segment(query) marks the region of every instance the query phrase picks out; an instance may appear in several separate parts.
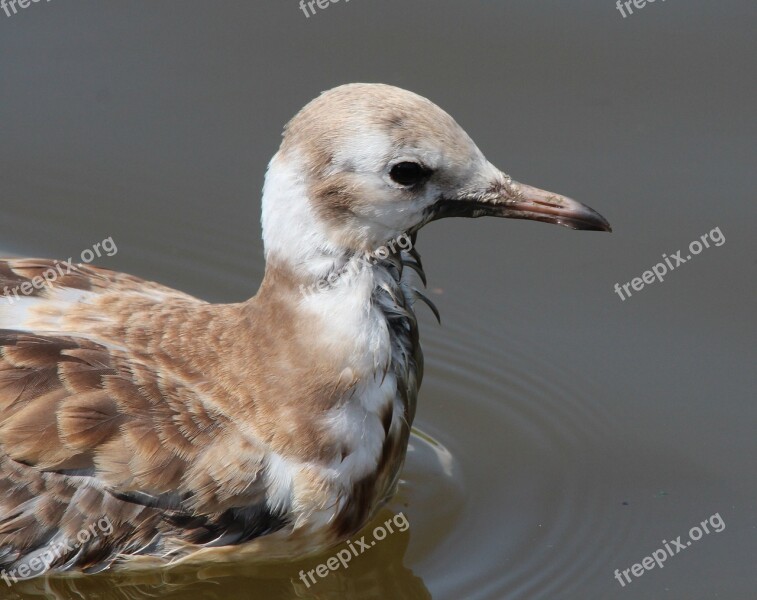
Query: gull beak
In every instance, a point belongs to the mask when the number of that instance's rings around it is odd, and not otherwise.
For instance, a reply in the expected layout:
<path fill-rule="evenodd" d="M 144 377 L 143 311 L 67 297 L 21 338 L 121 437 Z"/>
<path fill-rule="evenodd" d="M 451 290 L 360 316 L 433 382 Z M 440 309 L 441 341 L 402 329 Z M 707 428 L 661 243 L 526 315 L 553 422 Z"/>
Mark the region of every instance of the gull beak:
<path fill-rule="evenodd" d="M 444 200 L 439 203 L 439 211 L 435 218 L 451 216 L 473 217 L 490 216 L 540 221 L 560 225 L 577 230 L 612 231 L 610 224 L 605 218 L 593 209 L 570 198 L 517 182 L 506 176 L 505 180 L 499 182 L 484 192 L 471 194 L 457 200 Z"/>

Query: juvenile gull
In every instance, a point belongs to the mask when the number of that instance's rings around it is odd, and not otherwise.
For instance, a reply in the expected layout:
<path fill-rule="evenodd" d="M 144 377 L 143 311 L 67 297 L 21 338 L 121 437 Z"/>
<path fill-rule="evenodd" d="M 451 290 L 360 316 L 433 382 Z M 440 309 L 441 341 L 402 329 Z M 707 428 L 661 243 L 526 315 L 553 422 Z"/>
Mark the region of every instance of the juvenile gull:
<path fill-rule="evenodd" d="M 405 234 L 414 241 L 420 227 L 438 218 L 493 216 L 544 221 L 577 229 L 610 231 L 609 223 L 592 209 L 565 197 L 519 183 L 493 166 L 449 115 L 419 95 L 385 85 L 351 84 L 326 92 L 302 109 L 285 128 L 281 147 L 270 163 L 263 192 L 262 222 L 267 270 L 257 295 L 240 304 L 209 304 L 181 292 L 125 274 L 82 265 L 26 297 L 0 307 L 0 567 L 16 573 L 36 557 L 45 557 L 37 571 L 77 569 L 92 572 L 116 565 L 152 565 L 164 562 L 224 560 L 235 556 L 292 557 L 334 545 L 358 531 L 394 492 L 406 451 L 423 369 L 414 306 L 420 296 L 409 268 L 424 275 L 416 250 L 397 247 L 385 258 L 320 291 L 301 293 L 344 268 L 348 261 Z M 0 259 L 0 288 L 20 286 L 55 265 L 46 259 Z M 76 544 L 78 534 L 106 518 L 113 530 Z"/>

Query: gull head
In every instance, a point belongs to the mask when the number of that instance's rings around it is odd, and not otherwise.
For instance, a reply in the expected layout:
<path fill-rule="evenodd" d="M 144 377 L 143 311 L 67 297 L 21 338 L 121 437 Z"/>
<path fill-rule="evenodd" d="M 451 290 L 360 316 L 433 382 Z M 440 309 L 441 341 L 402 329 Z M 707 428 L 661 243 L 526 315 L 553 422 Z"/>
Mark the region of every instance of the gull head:
<path fill-rule="evenodd" d="M 412 234 L 430 221 L 449 216 L 470 217 L 491 216 L 542 221 L 576 229 L 610 231 L 610 224 L 596 211 L 572 199 L 517 182 L 488 161 L 470 137 L 451 116 L 430 101 L 411 92 L 383 84 L 349 84 L 327 91 L 304 107 L 285 127 L 281 148 L 271 162 L 266 179 L 263 202 L 263 229 L 267 256 L 295 254 L 300 261 L 310 252 L 367 252 L 404 233 Z"/>

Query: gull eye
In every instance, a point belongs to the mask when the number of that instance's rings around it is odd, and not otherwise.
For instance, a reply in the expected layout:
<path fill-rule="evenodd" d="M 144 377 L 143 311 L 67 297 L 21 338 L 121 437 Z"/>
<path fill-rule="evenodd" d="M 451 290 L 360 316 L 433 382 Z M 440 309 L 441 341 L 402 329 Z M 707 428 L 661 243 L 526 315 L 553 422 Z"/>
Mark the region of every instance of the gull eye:
<path fill-rule="evenodd" d="M 430 171 L 419 164 L 414 162 L 402 162 L 393 166 L 390 172 L 390 176 L 393 181 L 403 186 L 413 186 L 423 182 L 429 177 Z"/>

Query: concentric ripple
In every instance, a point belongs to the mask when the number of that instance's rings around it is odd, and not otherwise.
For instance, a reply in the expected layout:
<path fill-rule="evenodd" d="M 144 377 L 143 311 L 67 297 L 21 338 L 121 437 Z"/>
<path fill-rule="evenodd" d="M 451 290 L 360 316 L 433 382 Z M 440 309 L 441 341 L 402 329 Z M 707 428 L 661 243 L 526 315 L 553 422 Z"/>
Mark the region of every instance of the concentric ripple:
<path fill-rule="evenodd" d="M 424 580 L 434 599 L 550 598 L 581 597 L 579 590 L 595 586 L 598 579 L 613 585 L 612 572 L 607 570 L 606 559 L 633 537 L 634 523 L 623 503 L 621 479 L 613 455 L 615 427 L 602 406 L 603 395 L 596 386 L 575 373 L 562 372 L 546 350 L 532 340 L 519 339 L 510 331 L 503 340 L 463 309 L 455 311 L 452 325 L 424 330 L 427 367 L 416 426 L 434 440 L 428 443 L 438 458 L 438 463 L 452 466 L 448 469 L 420 465 L 420 453 L 410 452 L 402 488 L 396 501 L 410 505 L 405 509 L 413 525 L 413 540 L 406 561 Z"/>

